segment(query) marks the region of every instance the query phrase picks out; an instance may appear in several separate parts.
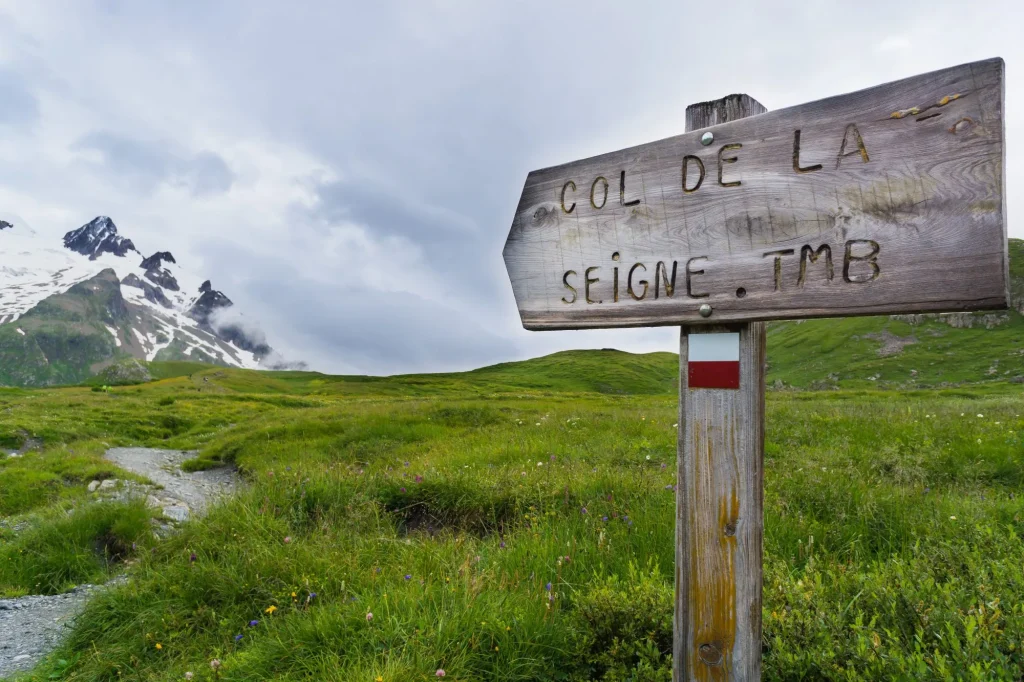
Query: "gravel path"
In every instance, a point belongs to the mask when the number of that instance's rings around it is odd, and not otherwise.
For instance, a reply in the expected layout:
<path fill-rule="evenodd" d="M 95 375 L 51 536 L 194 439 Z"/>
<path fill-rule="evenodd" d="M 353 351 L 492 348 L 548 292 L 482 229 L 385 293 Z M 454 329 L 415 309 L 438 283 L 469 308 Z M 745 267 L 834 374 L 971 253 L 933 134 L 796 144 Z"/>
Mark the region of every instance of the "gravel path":
<path fill-rule="evenodd" d="M 161 489 L 135 485 L 123 489 L 109 488 L 115 499 L 122 499 L 126 495 L 146 495 L 148 505 L 162 509 L 164 516 L 176 521 L 186 521 L 192 513 L 202 514 L 215 498 L 231 493 L 237 485 L 237 472 L 225 468 L 192 473 L 182 472 L 180 466 L 182 462 L 193 457 L 196 453 L 138 448 L 116 448 L 107 452 L 106 457 L 123 469 L 147 477 Z M 56 646 L 63 632 L 83 608 L 91 593 L 105 586 L 82 585 L 65 594 L 49 596 L 34 595 L 13 599 L 0 599 L 0 679 L 31 668 Z M 106 584 L 113 585 L 126 581 L 123 575 Z M 94 490 L 104 492 L 97 481 Z"/>
<path fill-rule="evenodd" d="M 83 585 L 68 593 L 51 596 L 28 596 L 16 599 L 0 600 L 0 679 L 19 671 L 30 669 L 44 655 L 57 644 L 64 628 L 68 626 L 84 605 L 95 586 Z"/>

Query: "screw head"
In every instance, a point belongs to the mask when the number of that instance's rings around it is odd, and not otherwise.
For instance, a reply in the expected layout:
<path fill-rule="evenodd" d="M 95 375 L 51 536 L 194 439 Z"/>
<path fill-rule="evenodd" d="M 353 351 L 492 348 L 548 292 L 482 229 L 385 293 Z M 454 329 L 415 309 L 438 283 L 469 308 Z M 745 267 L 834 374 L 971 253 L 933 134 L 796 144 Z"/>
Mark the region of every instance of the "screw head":
<path fill-rule="evenodd" d="M 707 318 L 711 316 L 712 312 L 712 308 L 709 304 L 705 303 L 699 307 L 699 313 L 702 317 Z"/>
<path fill-rule="evenodd" d="M 700 141 L 702 145 L 707 146 L 711 144 L 714 139 L 714 135 L 709 131 L 701 135 Z"/>

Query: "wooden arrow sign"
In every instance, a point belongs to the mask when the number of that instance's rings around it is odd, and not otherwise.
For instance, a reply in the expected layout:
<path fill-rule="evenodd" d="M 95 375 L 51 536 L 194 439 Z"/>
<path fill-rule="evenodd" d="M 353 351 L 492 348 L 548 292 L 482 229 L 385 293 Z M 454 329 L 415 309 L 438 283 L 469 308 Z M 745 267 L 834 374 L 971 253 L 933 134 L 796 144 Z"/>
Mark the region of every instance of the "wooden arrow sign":
<path fill-rule="evenodd" d="M 1004 186 L 1004 64 L 1000 58 L 937 71 L 854 93 L 741 119 L 652 143 L 529 173 L 503 254 L 524 326 L 534 330 L 714 323 L 757 320 L 1006 308 L 1009 298 Z"/>

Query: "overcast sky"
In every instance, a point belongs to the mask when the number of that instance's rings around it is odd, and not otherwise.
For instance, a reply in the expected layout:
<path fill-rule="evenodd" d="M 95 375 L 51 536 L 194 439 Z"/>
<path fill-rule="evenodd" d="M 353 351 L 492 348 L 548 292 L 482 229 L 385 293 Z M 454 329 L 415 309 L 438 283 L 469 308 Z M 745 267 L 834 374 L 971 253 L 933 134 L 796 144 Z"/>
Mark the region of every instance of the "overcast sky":
<path fill-rule="evenodd" d="M 671 328 L 577 332 L 527 332 L 522 329 L 500 254 L 526 175 L 530 170 L 679 134 L 687 104 L 743 91 L 774 110 L 970 61 L 999 56 L 1007 60 L 1007 172 L 1011 236 L 1024 236 L 1024 226 L 1012 220 L 1024 181 L 1024 6 L 1020 0 L 989 0 L 973 9 L 961 2 L 869 0 L 854 2 L 607 2 L 411 0 L 404 2 L 153 0 L 0 0 L 0 208 L 55 238 L 99 215 L 108 215 L 144 251 L 171 250 L 182 265 L 210 279 L 264 328 L 272 346 L 322 372 L 379 374 L 463 369 L 570 348 L 611 347 L 634 351 L 677 350 L 677 332 Z"/>

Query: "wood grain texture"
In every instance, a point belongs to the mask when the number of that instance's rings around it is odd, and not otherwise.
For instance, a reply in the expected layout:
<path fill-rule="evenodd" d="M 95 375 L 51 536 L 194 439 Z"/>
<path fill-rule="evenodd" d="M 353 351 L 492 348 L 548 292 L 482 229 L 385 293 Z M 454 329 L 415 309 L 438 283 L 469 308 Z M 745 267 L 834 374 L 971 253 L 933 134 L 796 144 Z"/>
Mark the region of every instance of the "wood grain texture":
<path fill-rule="evenodd" d="M 763 457 L 765 390 L 765 322 L 708 328 L 707 331 L 740 331 L 740 389 L 690 389 L 687 382 L 688 335 L 705 332 L 682 328 L 680 348 L 680 397 L 676 539 L 676 602 L 674 628 L 674 681 L 745 681 L 760 680 L 763 530 Z"/>
<path fill-rule="evenodd" d="M 691 680 L 746 681 L 760 680 L 763 534 L 763 466 L 765 390 L 766 326 L 762 321 L 699 329 L 682 327 L 680 345 L 679 437 L 677 450 L 676 585 L 674 621 L 674 682 Z M 740 389 L 691 389 L 688 383 L 689 338 L 692 333 L 739 332 Z M 714 103 L 702 103 L 687 108 L 687 127 L 700 127 L 716 117 L 744 117 L 765 111 L 762 105 L 746 95 L 734 95 Z"/>
<path fill-rule="evenodd" d="M 532 330 L 720 323 L 734 321 L 1005 308 L 1008 297 L 1004 183 L 1003 61 L 995 59 L 955 67 L 828 99 L 711 126 L 714 140 L 708 147 L 700 143 L 701 130 L 529 174 L 503 253 L 524 326 Z M 711 122 L 723 121 L 734 105 L 726 102 L 702 104 L 693 114 Z M 696 312 L 703 302 L 715 311 L 707 320 Z"/>

